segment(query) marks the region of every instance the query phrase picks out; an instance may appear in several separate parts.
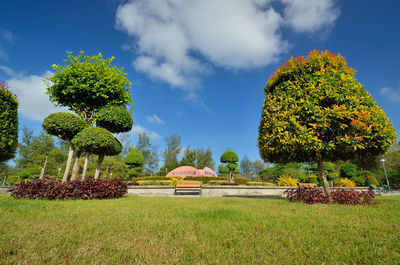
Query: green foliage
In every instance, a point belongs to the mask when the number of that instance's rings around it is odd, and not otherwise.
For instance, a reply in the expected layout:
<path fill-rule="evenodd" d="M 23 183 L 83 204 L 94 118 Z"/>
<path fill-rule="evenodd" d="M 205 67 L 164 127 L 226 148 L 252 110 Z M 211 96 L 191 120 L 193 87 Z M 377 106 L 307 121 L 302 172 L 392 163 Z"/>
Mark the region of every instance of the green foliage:
<path fill-rule="evenodd" d="M 140 180 L 135 183 L 137 183 L 141 186 L 153 185 L 157 185 L 157 186 L 159 185 L 166 186 L 170 185 L 170 180 Z"/>
<path fill-rule="evenodd" d="M 151 144 L 150 141 L 150 137 L 145 133 L 147 132 L 141 132 L 138 137 L 138 141 L 136 147 L 142 154 L 145 161 L 145 169 L 146 173 L 151 174 L 152 174 L 158 169 L 159 159 L 158 149 L 157 146 Z"/>
<path fill-rule="evenodd" d="M 166 137 L 165 140 L 167 148 L 163 151 L 164 161 L 164 166 L 159 170 L 164 174 L 165 174 L 174 169 L 178 167 L 179 167 L 179 163 L 177 157 L 181 150 L 181 138 L 178 134 L 173 134 L 173 135 Z"/>
<path fill-rule="evenodd" d="M 79 133 L 73 138 L 72 143 L 77 149 L 99 155 L 103 154 L 111 156 L 119 154 L 122 150 L 122 146 L 120 142 L 113 136 L 111 132 L 103 128 L 93 127 L 87 127 Z"/>
<path fill-rule="evenodd" d="M 206 184 L 211 185 L 221 185 L 222 183 L 226 183 L 226 179 L 222 180 L 211 180 Z"/>
<path fill-rule="evenodd" d="M 212 155 L 212 151 L 210 147 L 207 147 L 207 149 L 201 148 L 196 149 L 196 168 L 202 169 L 203 168 L 208 167 L 214 170 L 215 166 L 215 162 L 213 159 Z"/>
<path fill-rule="evenodd" d="M 226 182 L 226 178 L 224 177 L 217 177 L 203 176 L 199 177 L 195 176 L 188 176 L 183 180 L 189 180 L 200 181 L 204 184 L 206 184 L 210 182 L 210 181 L 217 180 L 221 180 L 225 182 Z"/>
<path fill-rule="evenodd" d="M 130 166 L 142 166 L 145 162 L 145 161 L 141 153 L 137 148 L 133 148 L 133 150 L 132 148 L 127 156 L 126 156 L 124 160 L 125 164 L 129 165 Z"/>
<path fill-rule="evenodd" d="M 340 177 L 343 178 L 347 178 L 349 179 L 357 177 L 357 166 L 355 164 L 349 163 L 344 163 L 340 168 Z"/>
<path fill-rule="evenodd" d="M 190 166 L 195 167 L 196 159 L 196 150 L 192 149 L 189 147 L 188 147 L 184 150 L 184 154 L 183 157 L 180 162 L 180 166 Z"/>
<path fill-rule="evenodd" d="M 245 184 L 248 186 L 276 186 L 276 184 L 268 182 L 254 181 L 249 181 Z"/>
<path fill-rule="evenodd" d="M 128 111 L 126 107 L 122 106 L 108 105 L 101 108 L 96 114 L 96 125 L 106 129 L 113 133 L 117 133 L 128 132 L 132 129 L 133 123 L 132 114 Z"/>
<path fill-rule="evenodd" d="M 74 136 L 85 128 L 86 124 L 77 116 L 73 114 L 69 113 L 61 112 L 56 112 L 58 113 L 53 113 L 44 119 L 42 126 L 43 128 L 48 134 L 60 137 L 62 139 L 70 141 Z"/>
<path fill-rule="evenodd" d="M 18 175 L 22 181 L 22 179 L 27 179 L 38 178 L 40 174 L 41 169 L 37 166 L 34 166 L 27 168 L 18 172 Z"/>
<path fill-rule="evenodd" d="M 8 176 L 6 181 L 10 184 L 13 185 L 20 181 L 22 179 L 18 176 L 10 175 L 12 176 Z"/>
<path fill-rule="evenodd" d="M 274 74 L 269 78 L 265 88 L 265 101 L 259 128 L 258 144 L 261 157 L 266 161 L 277 163 L 283 163 L 289 161 L 305 162 L 322 159 L 326 161 L 340 159 L 345 160 L 350 159 L 361 153 L 365 156 L 375 156 L 381 154 L 388 150 L 396 138 L 395 130 L 383 111 L 358 81 L 354 77 L 355 70 L 347 66 L 345 58 L 326 51 L 320 52 L 314 50 L 304 57 L 291 58 L 276 70 Z"/>
<path fill-rule="evenodd" d="M 357 186 L 364 186 L 365 183 L 364 178 L 360 177 L 354 177 L 350 179 L 355 182 Z"/>
<path fill-rule="evenodd" d="M 379 186 L 379 183 L 377 179 L 375 178 L 377 177 L 371 176 L 367 176 L 366 179 L 366 184 L 368 185 L 372 185 Z"/>
<path fill-rule="evenodd" d="M 227 149 L 221 156 L 220 158 L 220 162 L 225 163 L 236 163 L 240 160 L 239 159 L 236 153 L 231 149 Z"/>
<path fill-rule="evenodd" d="M 248 184 L 246 183 L 250 180 L 248 178 L 236 177 L 234 179 L 234 183 L 237 183 L 243 185 Z"/>
<path fill-rule="evenodd" d="M 219 168 L 219 172 L 220 174 L 224 174 L 229 173 L 229 168 L 226 166 L 220 165 Z"/>
<path fill-rule="evenodd" d="M 8 84 L 0 83 L 0 162 L 9 160 L 14 157 L 17 149 L 18 143 L 18 105 L 17 96 L 12 93 L 8 88 Z"/>
<path fill-rule="evenodd" d="M 59 106 L 64 106 L 75 112 L 87 123 L 91 123 L 94 119 L 94 115 L 100 108 L 109 104 L 122 106 L 132 102 L 130 95 L 131 84 L 122 70 L 111 64 L 114 58 L 103 59 L 101 54 L 92 57 L 85 55 L 82 50 L 77 56 L 73 56 L 71 52 L 67 52 L 69 58 L 65 60 L 66 66 L 60 65 L 51 65 L 56 72 L 53 76 L 48 78 L 47 91 L 51 101 L 55 103 Z"/>

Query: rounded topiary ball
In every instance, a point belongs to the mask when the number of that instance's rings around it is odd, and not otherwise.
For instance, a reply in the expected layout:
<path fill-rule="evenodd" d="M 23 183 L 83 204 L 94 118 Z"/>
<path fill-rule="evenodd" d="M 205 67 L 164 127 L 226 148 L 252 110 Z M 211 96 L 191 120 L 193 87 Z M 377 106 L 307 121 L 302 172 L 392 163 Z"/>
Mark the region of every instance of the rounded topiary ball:
<path fill-rule="evenodd" d="M 42 124 L 43 129 L 48 133 L 59 137 L 65 140 L 70 140 L 77 134 L 83 130 L 86 126 L 82 119 L 75 115 L 71 113 L 61 112 L 57 112 L 59 113 L 54 113 L 45 118 Z"/>
<path fill-rule="evenodd" d="M 122 146 L 120 142 L 113 136 L 111 132 L 103 128 L 93 127 L 87 127 L 76 135 L 72 140 L 72 144 L 77 148 L 91 153 L 100 155 L 101 154 L 111 156 L 119 154 L 122 150 Z"/>
<path fill-rule="evenodd" d="M 239 160 L 238 156 L 237 155 L 234 151 L 229 150 L 225 152 L 221 155 L 220 161 L 224 163 L 234 162 L 238 162 Z"/>
<path fill-rule="evenodd" d="M 104 128 L 111 132 L 116 133 L 127 132 L 131 130 L 133 125 L 133 121 L 131 113 L 127 109 L 126 107 L 111 105 L 107 105 L 99 110 L 96 115 L 96 126 Z"/>

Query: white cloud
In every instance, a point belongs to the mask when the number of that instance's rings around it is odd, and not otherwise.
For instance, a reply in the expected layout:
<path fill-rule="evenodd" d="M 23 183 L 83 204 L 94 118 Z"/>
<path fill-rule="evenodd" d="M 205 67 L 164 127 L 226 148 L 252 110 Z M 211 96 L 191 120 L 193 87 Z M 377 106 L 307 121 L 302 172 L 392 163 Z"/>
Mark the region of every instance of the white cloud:
<path fill-rule="evenodd" d="M 7 30 L 2 30 L 1 33 L 2 38 L 7 41 L 10 42 L 12 42 L 15 38 L 14 34 L 11 31 Z"/>
<path fill-rule="evenodd" d="M 325 1 L 317 0 L 282 0 L 286 5 L 284 12 L 284 20 L 286 24 L 292 27 L 295 31 L 300 32 L 312 32 L 320 30 L 325 27 L 329 27 L 333 26 L 336 20 L 340 14 L 340 9 L 335 6 L 334 0 L 323 0 Z"/>
<path fill-rule="evenodd" d="M 398 90 L 389 87 L 385 87 L 380 89 L 380 94 L 384 96 L 387 100 L 397 103 L 400 103 L 400 89 L 396 89 Z"/>
<path fill-rule="evenodd" d="M 155 132 L 150 130 L 149 130 L 145 128 L 140 125 L 133 125 L 132 129 L 130 133 L 137 136 L 138 135 L 141 133 L 146 132 L 149 137 L 154 140 L 162 138 Z"/>
<path fill-rule="evenodd" d="M 137 55 L 132 64 L 137 71 L 145 73 L 155 80 L 161 80 L 186 91 L 190 98 L 195 98 L 195 90 L 199 83 L 199 76 L 212 72 L 212 66 L 217 66 L 237 70 L 264 66 L 276 61 L 281 54 L 287 51 L 289 45 L 281 34 L 282 27 L 287 26 L 297 32 L 312 32 L 320 30 L 326 27 L 332 27 L 339 14 L 338 9 L 332 0 L 219 0 L 132 0 L 119 5 L 116 15 L 116 28 L 126 32 L 132 39 L 131 49 Z M 285 6 L 280 13 L 272 7 L 272 3 L 279 1 Z"/>
<path fill-rule="evenodd" d="M 67 108 L 55 108 L 53 104 L 49 100 L 48 94 L 45 94 L 46 90 L 46 87 L 43 81 L 45 78 L 50 76 L 54 73 L 47 71 L 41 75 L 29 75 L 22 73 L 17 73 L 11 69 L 4 66 L 0 66 L 0 70 L 2 70 L 8 75 L 10 75 L 10 79 L 6 80 L 12 92 L 17 94 L 19 103 L 19 112 L 22 116 L 35 121 L 43 121 L 44 118 L 53 112 L 58 111 L 67 111 Z"/>
<path fill-rule="evenodd" d="M 151 123 L 165 124 L 165 121 L 160 118 L 155 114 L 151 115 L 153 116 L 146 116 L 146 120 Z"/>

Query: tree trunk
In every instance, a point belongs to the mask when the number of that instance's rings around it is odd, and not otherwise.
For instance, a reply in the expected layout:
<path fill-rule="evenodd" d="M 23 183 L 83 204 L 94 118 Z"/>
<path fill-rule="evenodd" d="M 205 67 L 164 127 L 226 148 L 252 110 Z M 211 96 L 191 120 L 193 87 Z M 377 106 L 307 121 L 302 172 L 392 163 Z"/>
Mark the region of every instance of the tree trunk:
<path fill-rule="evenodd" d="M 82 176 L 82 180 L 85 180 L 87 172 L 88 162 L 88 161 L 90 154 L 89 152 L 86 152 L 84 166 Z"/>
<path fill-rule="evenodd" d="M 101 167 L 101 165 L 103 161 L 105 156 L 104 154 L 100 154 L 98 158 L 98 161 L 95 173 L 95 177 L 93 178 L 97 179 L 99 178 Z"/>
<path fill-rule="evenodd" d="M 323 166 L 323 160 L 321 156 L 319 155 L 317 155 L 317 162 L 319 175 L 322 182 L 323 187 L 325 194 L 329 196 L 329 197 L 330 202 L 332 200 L 331 197 L 330 188 L 324 171 Z"/>
<path fill-rule="evenodd" d="M 70 170 L 72 160 L 74 151 L 72 146 L 70 142 L 69 141 L 70 145 L 69 150 L 68 157 L 65 170 L 64 175 L 62 181 L 62 182 L 66 182 L 67 181 Z"/>
<path fill-rule="evenodd" d="M 46 165 L 48 160 L 48 156 L 47 155 L 42 169 L 41 170 L 40 174 L 39 179 L 43 179 L 44 173 L 45 173 Z"/>
<path fill-rule="evenodd" d="M 71 181 L 73 181 L 77 180 L 79 172 L 79 160 L 81 153 L 81 151 L 77 151 L 74 161 L 74 163 L 72 171 Z"/>

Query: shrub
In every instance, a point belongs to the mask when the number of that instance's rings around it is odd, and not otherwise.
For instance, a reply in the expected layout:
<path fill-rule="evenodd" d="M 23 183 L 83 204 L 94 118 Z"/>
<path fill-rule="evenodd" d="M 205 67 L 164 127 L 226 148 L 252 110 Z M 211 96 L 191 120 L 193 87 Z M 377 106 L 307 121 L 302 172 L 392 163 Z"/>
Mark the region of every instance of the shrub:
<path fill-rule="evenodd" d="M 363 177 L 354 177 L 350 179 L 355 182 L 357 186 L 364 186 L 365 182 Z"/>
<path fill-rule="evenodd" d="M 369 205 L 373 203 L 374 194 L 371 190 L 367 191 L 357 192 L 359 191 L 338 189 L 338 190 L 332 192 L 331 194 L 333 203 L 341 204 L 354 205 L 361 204 L 365 205 Z M 299 187 L 295 189 L 289 189 L 283 192 L 291 202 L 303 202 L 309 204 L 321 203 L 328 204 L 330 203 L 328 196 L 323 193 L 320 189 L 311 189 Z"/>
<path fill-rule="evenodd" d="M 148 176 L 146 177 L 140 177 L 134 178 L 130 181 L 135 182 L 143 180 L 167 180 L 171 179 L 169 177 L 161 176 Z"/>
<path fill-rule="evenodd" d="M 352 190 L 347 190 L 339 189 L 332 193 L 332 199 L 334 203 L 351 205 L 362 204 L 368 204 L 366 205 L 372 204 L 372 200 L 374 197 L 374 192 L 371 190 L 360 192 Z"/>
<path fill-rule="evenodd" d="M 368 185 L 372 185 L 379 186 L 379 183 L 377 179 L 375 178 L 377 177 L 371 176 L 367 176 L 366 178 L 366 182 Z"/>
<path fill-rule="evenodd" d="M 226 180 L 211 180 L 207 183 L 210 185 L 221 185 L 222 183 L 226 183 Z"/>
<path fill-rule="evenodd" d="M 75 199 L 108 199 L 121 197 L 127 193 L 127 184 L 123 181 L 119 179 L 106 180 L 89 178 L 84 181 L 70 181 L 65 183 L 46 179 L 37 179 L 27 180 L 15 185 L 11 192 L 11 196 L 15 198 L 40 199 L 56 200 Z"/>
<path fill-rule="evenodd" d="M 175 186 L 177 183 L 183 180 L 183 178 L 179 177 L 172 177 L 171 179 L 170 177 L 169 185 Z"/>
<path fill-rule="evenodd" d="M 324 194 L 320 189 L 313 189 L 298 187 L 299 188 L 285 190 L 284 193 L 290 201 L 295 202 L 303 202 L 309 204 L 321 203 L 325 203 L 325 204 L 329 203 L 329 197 Z"/>
<path fill-rule="evenodd" d="M 299 182 L 299 179 L 293 178 L 289 176 L 282 176 L 278 178 L 278 183 L 277 181 L 278 186 L 297 186 Z"/>
<path fill-rule="evenodd" d="M 318 185 L 319 185 L 318 177 L 314 175 L 310 175 L 307 179 L 308 183 L 314 183 Z"/>
<path fill-rule="evenodd" d="M 195 176 L 188 176 L 184 178 L 186 179 L 184 180 L 191 180 L 200 181 L 204 184 L 210 183 L 209 182 L 209 181 L 214 180 L 222 180 L 226 181 L 226 177 L 218 177 L 202 176 L 197 177 Z"/>
<path fill-rule="evenodd" d="M 254 181 L 248 181 L 246 185 L 251 186 L 276 186 L 276 184 L 268 182 Z"/>
<path fill-rule="evenodd" d="M 341 180 L 340 178 L 336 185 L 340 187 L 355 187 L 356 185 L 357 184 L 353 181 L 349 179 L 345 178 L 341 178 Z"/>
<path fill-rule="evenodd" d="M 136 182 L 141 186 L 154 185 L 156 186 L 159 185 L 165 186 L 163 185 L 167 185 L 166 186 L 170 185 L 170 181 L 168 180 L 140 180 Z"/>
<path fill-rule="evenodd" d="M 18 176 L 8 176 L 6 180 L 10 185 L 13 185 L 17 183 L 18 181 L 19 183 L 20 177 Z"/>
<path fill-rule="evenodd" d="M 234 178 L 234 183 L 245 185 L 249 180 L 247 178 L 235 177 Z"/>

